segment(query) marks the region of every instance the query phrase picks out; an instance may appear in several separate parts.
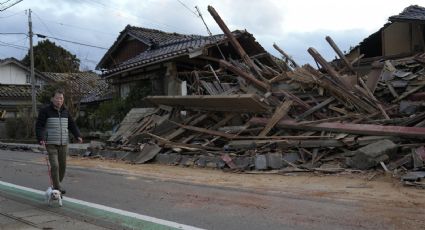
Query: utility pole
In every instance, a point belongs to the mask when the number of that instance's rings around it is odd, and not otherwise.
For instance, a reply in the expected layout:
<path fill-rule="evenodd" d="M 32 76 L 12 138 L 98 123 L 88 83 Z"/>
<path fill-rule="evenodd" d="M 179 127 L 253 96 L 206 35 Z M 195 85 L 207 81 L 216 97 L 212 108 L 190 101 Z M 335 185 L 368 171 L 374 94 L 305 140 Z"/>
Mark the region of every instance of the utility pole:
<path fill-rule="evenodd" d="M 33 46 L 33 42 L 32 38 L 33 38 L 32 26 L 31 13 L 31 9 L 29 9 L 28 12 L 28 18 L 29 32 L 28 37 L 29 35 L 30 54 L 30 69 L 31 87 L 32 107 L 32 117 L 35 118 L 37 113 L 36 102 L 36 95 L 34 69 L 34 61 Z"/>

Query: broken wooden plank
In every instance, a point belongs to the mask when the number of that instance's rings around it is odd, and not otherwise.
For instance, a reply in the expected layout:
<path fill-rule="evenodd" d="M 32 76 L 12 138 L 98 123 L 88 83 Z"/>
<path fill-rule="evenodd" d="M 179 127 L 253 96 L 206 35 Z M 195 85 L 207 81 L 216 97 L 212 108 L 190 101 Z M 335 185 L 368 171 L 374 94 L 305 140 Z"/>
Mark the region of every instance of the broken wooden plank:
<path fill-rule="evenodd" d="M 364 54 L 362 54 L 360 55 L 351 61 L 350 63 L 352 66 L 357 62 L 364 57 Z M 342 69 L 338 71 L 339 74 L 344 72 L 344 70 L 345 72 L 347 68 L 345 65 L 343 69 L 342 67 Z"/>
<path fill-rule="evenodd" d="M 267 83 L 259 80 L 255 78 L 256 77 L 244 71 L 228 62 L 224 60 L 220 60 L 219 62 L 221 67 L 227 69 L 232 72 L 245 79 L 246 80 L 250 83 L 255 84 L 253 85 L 261 90 L 266 91 L 264 92 L 270 91 L 271 87 L 270 84 Z"/>
<path fill-rule="evenodd" d="M 365 124 L 336 123 L 326 122 L 318 124 L 305 124 L 291 120 L 280 120 L 276 125 L 277 127 L 293 129 L 304 130 L 326 131 L 358 134 L 367 135 L 394 136 L 408 137 L 421 138 L 425 138 L 425 128 L 415 127 L 393 126 L 388 126 Z M 258 125 L 266 125 L 269 119 L 265 118 L 253 117 L 250 121 L 251 124 Z"/>
<path fill-rule="evenodd" d="M 208 150 L 219 151 L 223 149 L 219 148 L 213 147 L 199 145 L 182 143 L 173 142 L 161 137 L 150 133 L 145 133 L 148 135 L 152 137 L 162 144 L 167 147 L 174 148 L 179 148 L 186 149 L 190 151 Z"/>
<path fill-rule="evenodd" d="M 213 130 L 197 127 L 188 125 L 184 125 L 176 122 L 170 121 L 173 123 L 181 127 L 181 128 L 193 131 L 198 132 L 215 136 L 218 136 L 230 139 L 234 137 L 236 135 L 229 134 L 224 132 Z"/>
<path fill-rule="evenodd" d="M 396 91 L 395 90 L 391 83 L 387 81 L 386 83 L 385 81 L 385 83 L 393 97 L 396 98 L 400 97 Z"/>
<path fill-rule="evenodd" d="M 176 107 L 180 107 L 186 109 L 196 109 L 210 111 L 237 112 L 247 112 L 262 113 L 267 112 L 271 109 L 266 104 L 260 101 L 260 97 L 254 94 L 237 94 L 233 95 L 199 95 L 177 96 L 150 96 L 146 97 L 146 100 L 158 105 L 167 105 Z"/>
<path fill-rule="evenodd" d="M 383 107 L 381 103 L 381 102 L 378 101 L 366 84 L 360 77 L 359 79 L 358 79 L 364 89 L 369 97 L 374 101 L 376 105 L 379 109 L 383 115 L 385 119 L 390 119 L 390 118 Z"/>
<path fill-rule="evenodd" d="M 331 97 L 325 100 L 313 107 L 301 114 L 302 115 L 297 116 L 296 120 L 299 121 L 310 115 L 315 112 L 321 109 L 327 105 L 335 100 L 335 98 Z"/>
<path fill-rule="evenodd" d="M 261 137 L 266 136 L 279 120 L 283 118 L 288 112 L 293 102 L 292 100 L 285 100 L 285 101 L 281 103 L 281 105 L 277 108 L 276 109 L 273 115 L 265 127 L 260 133 L 259 136 Z"/>
<path fill-rule="evenodd" d="M 425 86 L 425 81 L 421 82 L 420 82 L 418 86 L 415 87 L 410 90 L 405 92 L 397 98 L 391 102 L 393 103 L 398 102 L 408 96 L 414 93 Z"/>
<path fill-rule="evenodd" d="M 165 139 L 171 140 L 184 133 L 186 129 L 180 128 L 178 129 L 167 135 L 166 135 Z M 207 118 L 208 118 L 208 115 L 206 114 L 202 114 L 195 119 L 191 121 L 190 121 L 189 125 L 195 125 L 201 122 Z"/>

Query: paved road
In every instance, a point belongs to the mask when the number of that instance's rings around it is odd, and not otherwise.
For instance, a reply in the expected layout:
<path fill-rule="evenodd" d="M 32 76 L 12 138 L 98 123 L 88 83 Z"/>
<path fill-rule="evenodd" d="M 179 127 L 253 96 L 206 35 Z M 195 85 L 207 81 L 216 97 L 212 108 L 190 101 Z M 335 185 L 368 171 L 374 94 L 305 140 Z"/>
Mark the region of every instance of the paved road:
<path fill-rule="evenodd" d="M 187 183 L 130 175 L 119 172 L 69 166 L 64 184 L 67 191 L 67 196 L 128 211 L 189 225 L 207 229 L 400 229 L 406 219 L 388 218 L 407 211 L 412 219 L 418 222 L 418 229 L 423 229 L 425 222 L 416 220 L 423 215 L 423 208 L 415 210 L 383 204 L 368 205 L 355 201 L 320 199 L 308 197 L 298 197 L 284 192 L 280 193 L 259 190 L 249 191 L 236 188 L 232 189 L 226 189 L 216 186 L 203 186 Z M 46 168 L 41 154 L 26 152 L 0 151 L 0 180 L 44 191 L 48 184 Z"/>

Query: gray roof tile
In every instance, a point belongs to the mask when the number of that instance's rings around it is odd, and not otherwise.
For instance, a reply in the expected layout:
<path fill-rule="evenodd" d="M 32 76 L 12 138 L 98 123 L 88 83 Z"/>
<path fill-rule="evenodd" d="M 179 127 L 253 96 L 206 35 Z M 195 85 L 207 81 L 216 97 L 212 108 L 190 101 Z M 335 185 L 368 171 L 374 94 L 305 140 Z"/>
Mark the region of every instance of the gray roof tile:
<path fill-rule="evenodd" d="M 410 6 L 405 8 L 399 15 L 395 15 L 390 17 L 389 20 L 394 22 L 395 21 L 404 21 L 409 20 L 420 21 L 424 21 L 425 23 L 425 8 L 417 5 L 412 5 Z"/>

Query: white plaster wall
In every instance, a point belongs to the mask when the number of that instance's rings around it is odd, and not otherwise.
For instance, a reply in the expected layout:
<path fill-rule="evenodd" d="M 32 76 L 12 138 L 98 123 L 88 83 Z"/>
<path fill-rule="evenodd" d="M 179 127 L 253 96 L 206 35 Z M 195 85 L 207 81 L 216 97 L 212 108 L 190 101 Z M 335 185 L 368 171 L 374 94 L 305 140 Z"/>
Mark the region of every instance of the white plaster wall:
<path fill-rule="evenodd" d="M 27 72 L 23 70 L 17 66 L 12 64 L 8 64 L 6 65 L 1 65 L 0 68 L 0 84 L 27 84 L 26 82 L 26 78 Z"/>

